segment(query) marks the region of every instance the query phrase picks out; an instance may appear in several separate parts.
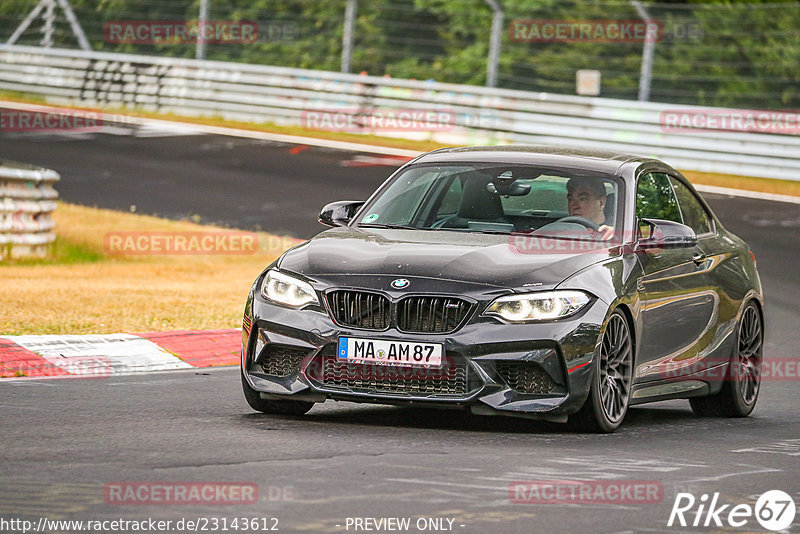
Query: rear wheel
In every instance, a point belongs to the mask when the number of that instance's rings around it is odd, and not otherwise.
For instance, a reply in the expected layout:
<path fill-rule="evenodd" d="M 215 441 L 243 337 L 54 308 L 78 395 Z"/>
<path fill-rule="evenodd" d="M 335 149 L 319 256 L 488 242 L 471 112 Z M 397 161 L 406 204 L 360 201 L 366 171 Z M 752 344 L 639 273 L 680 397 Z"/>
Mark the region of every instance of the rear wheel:
<path fill-rule="evenodd" d="M 293 415 L 302 415 L 306 413 L 313 407 L 314 403 L 312 402 L 292 400 L 282 400 L 262 399 L 259 393 L 250 386 L 242 371 L 241 376 L 243 392 L 248 403 L 254 410 L 270 414 Z"/>
<path fill-rule="evenodd" d="M 595 354 L 591 384 L 589 397 L 581 409 L 569 417 L 569 424 L 577 430 L 588 432 L 612 432 L 618 428 L 627 413 L 630 398 L 633 363 L 633 346 L 631 332 L 625 316 L 618 310 L 613 312 L 606 325 L 599 348 L 599 353 Z"/>
<path fill-rule="evenodd" d="M 710 396 L 691 398 L 689 403 L 696 415 L 711 417 L 746 417 L 754 410 L 760 389 L 763 340 L 763 326 L 761 314 L 757 305 L 751 301 L 743 311 L 736 330 L 736 341 L 722 388 L 719 393 Z"/>

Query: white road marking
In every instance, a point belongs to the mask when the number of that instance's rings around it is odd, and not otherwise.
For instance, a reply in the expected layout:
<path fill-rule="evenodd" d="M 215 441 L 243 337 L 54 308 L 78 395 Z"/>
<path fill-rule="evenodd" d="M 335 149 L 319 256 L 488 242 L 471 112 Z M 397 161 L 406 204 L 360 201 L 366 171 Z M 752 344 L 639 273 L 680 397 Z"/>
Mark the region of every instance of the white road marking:
<path fill-rule="evenodd" d="M 752 452 L 755 453 L 769 453 L 782 454 L 792 456 L 800 456 L 800 439 L 789 439 L 770 444 L 758 446 L 756 447 L 732 450 L 731 452 L 738 453 Z"/>
<path fill-rule="evenodd" d="M 782 469 L 770 468 L 762 468 L 755 470 L 731 473 L 715 476 L 704 477 L 691 479 L 685 481 L 681 481 L 678 483 L 687 484 L 694 484 L 702 482 L 716 482 L 726 478 L 742 476 L 752 474 L 761 474 L 782 472 Z"/>
<path fill-rule="evenodd" d="M 27 349 L 39 354 L 50 363 L 74 375 L 104 376 L 142 372 L 193 368 L 190 364 L 186 363 L 149 340 L 130 334 L 91 334 L 87 335 L 36 335 L 2 336 Z"/>
<path fill-rule="evenodd" d="M 139 138 L 173 137 L 178 136 L 200 135 L 202 132 L 198 131 L 193 125 L 185 124 L 174 124 L 162 125 L 158 127 L 154 127 L 153 125 L 144 124 L 140 128 L 136 129 L 134 135 Z"/>
<path fill-rule="evenodd" d="M 398 482 L 427 485 L 437 485 L 441 486 L 462 488 L 483 489 L 508 493 L 508 487 L 488 486 L 484 485 L 457 483 L 440 481 L 436 480 L 418 479 L 392 478 L 387 478 L 386 481 L 394 482 Z"/>
<path fill-rule="evenodd" d="M 800 197 L 796 196 L 752 191 L 698 184 L 693 184 L 696 190 L 702 193 L 709 193 L 762 200 L 766 200 L 790 203 L 800 204 Z"/>

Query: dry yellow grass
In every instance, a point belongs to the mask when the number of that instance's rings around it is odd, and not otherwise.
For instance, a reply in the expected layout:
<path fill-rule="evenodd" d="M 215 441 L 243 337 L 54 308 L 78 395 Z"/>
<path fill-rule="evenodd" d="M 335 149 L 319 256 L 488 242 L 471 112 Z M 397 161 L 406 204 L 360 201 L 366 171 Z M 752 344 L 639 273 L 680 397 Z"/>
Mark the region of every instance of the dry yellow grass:
<path fill-rule="evenodd" d="M 108 254 L 104 249 L 104 237 L 109 232 L 133 231 L 142 232 L 192 232 L 221 230 L 184 221 L 175 221 L 60 203 L 54 215 L 59 242 L 55 259 L 47 261 L 0 261 L 0 334 L 11 334 L 146 332 L 176 329 L 198 329 L 231 328 L 240 326 L 242 308 L 252 282 L 262 269 L 296 241 L 259 233 L 261 245 L 257 253 L 250 255 L 179 255 L 121 256 Z"/>
<path fill-rule="evenodd" d="M 696 171 L 681 171 L 692 183 L 716 186 L 760 192 L 787 195 L 800 196 L 800 181 L 794 181 L 775 179 L 749 177 L 732 175 L 709 173 L 704 173 Z"/>

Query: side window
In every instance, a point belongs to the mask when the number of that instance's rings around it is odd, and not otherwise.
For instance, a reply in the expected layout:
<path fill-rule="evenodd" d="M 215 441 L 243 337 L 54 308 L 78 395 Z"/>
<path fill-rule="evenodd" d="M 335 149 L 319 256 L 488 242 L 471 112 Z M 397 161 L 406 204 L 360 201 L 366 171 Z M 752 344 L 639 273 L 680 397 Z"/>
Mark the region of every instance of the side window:
<path fill-rule="evenodd" d="M 699 201 L 689 188 L 678 180 L 672 177 L 668 177 L 677 198 L 683 218 L 683 223 L 692 228 L 697 235 L 710 233 L 712 228 L 710 217 Z"/>
<path fill-rule="evenodd" d="M 448 215 L 453 215 L 457 212 L 460 205 L 462 194 L 462 180 L 459 178 L 455 178 L 452 182 L 443 197 L 437 213 L 437 218 Z"/>
<path fill-rule="evenodd" d="M 639 219 L 646 218 L 652 218 L 672 221 L 682 223 L 681 214 L 667 174 L 658 173 L 649 173 L 641 177 L 637 185 L 636 202 L 636 215 Z"/>

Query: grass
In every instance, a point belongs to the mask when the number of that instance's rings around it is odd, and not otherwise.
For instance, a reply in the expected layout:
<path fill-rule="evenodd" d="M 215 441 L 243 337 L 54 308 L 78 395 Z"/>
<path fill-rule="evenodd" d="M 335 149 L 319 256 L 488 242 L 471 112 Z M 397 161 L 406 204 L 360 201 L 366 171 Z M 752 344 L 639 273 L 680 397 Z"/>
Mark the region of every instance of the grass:
<path fill-rule="evenodd" d="M 176 221 L 61 203 L 54 213 L 59 237 L 49 259 L 0 260 L 0 334 L 70 334 L 162 331 L 176 329 L 210 329 L 239 327 L 243 305 L 252 283 L 261 270 L 297 241 L 259 233 L 260 246 L 254 255 L 115 255 L 104 249 L 105 233 L 126 231 L 149 232 L 203 232 L 224 230 L 183 221 Z"/>
<path fill-rule="evenodd" d="M 260 124 L 227 120 L 219 117 L 209 118 L 188 117 L 172 114 L 159 114 L 133 111 L 129 109 L 109 109 L 101 110 L 107 113 L 151 118 L 198 124 L 288 135 L 340 141 L 412 150 L 423 152 L 453 146 L 432 141 L 416 140 L 341 132 L 315 130 L 298 126 L 283 126 L 267 123 Z M 692 183 L 771 193 L 800 196 L 800 181 L 796 181 L 690 171 L 681 171 Z M 27 95 L 14 92 L 0 92 L 0 99 L 25 103 L 44 104 L 43 99 L 35 95 Z M 87 109 L 92 112 L 98 109 Z"/>
<path fill-rule="evenodd" d="M 84 245 L 72 242 L 62 237 L 58 236 L 49 248 L 47 257 L 25 257 L 0 261 L 0 267 L 9 265 L 20 266 L 34 266 L 59 264 L 64 265 L 69 265 L 83 263 L 92 263 L 98 261 L 102 258 L 102 254 L 96 250 Z"/>
<path fill-rule="evenodd" d="M 750 177 L 733 175 L 709 173 L 705 173 L 694 171 L 681 171 L 692 183 L 752 191 L 796 196 L 800 196 L 800 181 L 795 181 L 776 179 Z"/>

